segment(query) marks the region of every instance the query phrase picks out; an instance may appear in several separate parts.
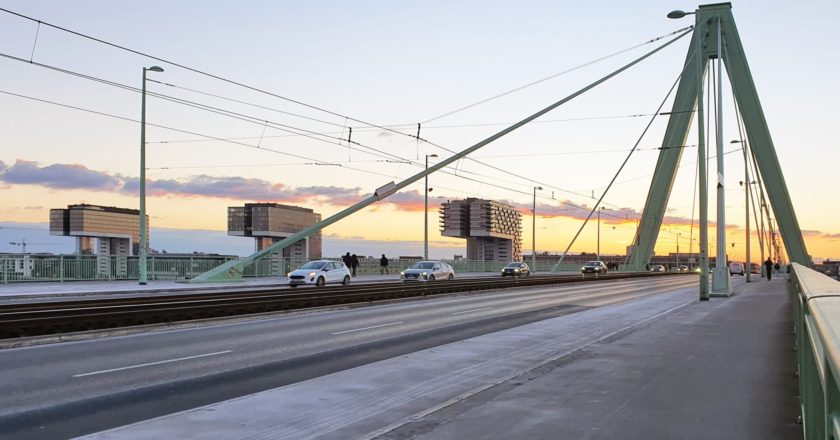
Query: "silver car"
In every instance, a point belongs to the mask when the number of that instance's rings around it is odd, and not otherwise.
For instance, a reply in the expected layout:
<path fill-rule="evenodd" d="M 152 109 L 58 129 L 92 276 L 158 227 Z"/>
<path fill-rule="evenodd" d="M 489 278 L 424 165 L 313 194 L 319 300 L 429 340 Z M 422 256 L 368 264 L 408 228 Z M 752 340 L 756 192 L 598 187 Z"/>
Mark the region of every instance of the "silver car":
<path fill-rule="evenodd" d="M 437 279 L 446 279 L 450 280 L 454 278 L 454 269 L 447 263 L 440 261 L 421 261 L 416 263 L 401 273 L 400 276 L 402 281 L 433 281 Z"/>

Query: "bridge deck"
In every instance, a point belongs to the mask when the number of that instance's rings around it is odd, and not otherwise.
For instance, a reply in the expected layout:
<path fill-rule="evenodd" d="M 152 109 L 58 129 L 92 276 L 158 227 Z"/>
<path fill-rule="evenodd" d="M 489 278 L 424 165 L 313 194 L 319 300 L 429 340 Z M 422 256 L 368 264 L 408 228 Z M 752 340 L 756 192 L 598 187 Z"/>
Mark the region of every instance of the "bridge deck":
<path fill-rule="evenodd" d="M 790 305 L 786 293 L 786 279 L 735 283 L 736 295 L 703 303 L 696 300 L 696 288 L 684 289 L 613 306 L 600 307 L 387 360 L 292 385 L 96 434 L 93 438 L 295 438 L 542 439 L 630 439 L 675 438 L 688 439 L 801 438 L 801 427 L 795 423 L 798 411 Z"/>

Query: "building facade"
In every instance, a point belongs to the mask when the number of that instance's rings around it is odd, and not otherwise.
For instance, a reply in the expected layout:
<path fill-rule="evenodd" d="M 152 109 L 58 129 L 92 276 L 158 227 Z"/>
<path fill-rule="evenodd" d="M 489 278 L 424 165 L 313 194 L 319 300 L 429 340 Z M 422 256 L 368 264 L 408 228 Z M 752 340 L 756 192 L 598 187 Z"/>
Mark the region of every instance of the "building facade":
<path fill-rule="evenodd" d="M 68 205 L 67 209 L 50 209 L 50 235 L 71 236 L 76 237 L 76 254 L 85 255 L 97 255 L 98 259 L 98 271 L 102 275 L 108 274 L 122 276 L 127 272 L 127 256 L 139 253 L 140 245 L 140 219 L 139 210 L 86 204 Z M 147 215 L 147 238 L 149 221 Z M 111 257 L 119 257 L 112 260 Z"/>
<path fill-rule="evenodd" d="M 520 212 L 511 206 L 497 201 L 473 198 L 450 201 L 442 204 L 440 210 L 440 229 L 443 236 L 463 238 L 467 239 L 467 259 L 481 261 L 520 261 L 522 257 L 521 250 L 522 221 Z"/>
<path fill-rule="evenodd" d="M 255 241 L 255 250 L 259 251 L 268 246 L 321 221 L 321 215 L 311 209 L 273 203 L 248 203 L 243 206 L 228 207 L 228 235 L 234 236 L 253 237 Z M 318 259 L 322 258 L 322 236 L 320 231 L 285 248 L 282 252 L 283 258 L 298 261 Z M 278 252 L 277 257 L 281 256 Z"/>

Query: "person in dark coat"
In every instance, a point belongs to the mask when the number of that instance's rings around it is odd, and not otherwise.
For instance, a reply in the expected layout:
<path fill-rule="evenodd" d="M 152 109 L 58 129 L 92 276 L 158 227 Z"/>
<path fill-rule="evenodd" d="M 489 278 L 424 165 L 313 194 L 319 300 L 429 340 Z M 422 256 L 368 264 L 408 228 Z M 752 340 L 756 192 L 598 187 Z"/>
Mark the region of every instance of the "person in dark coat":
<path fill-rule="evenodd" d="M 352 254 L 350 258 L 350 265 L 352 272 L 352 276 L 355 277 L 356 275 L 356 270 L 359 265 L 359 261 L 357 256 L 356 254 Z"/>
<path fill-rule="evenodd" d="M 773 264 L 773 263 L 769 257 L 768 257 L 766 261 L 764 263 L 767 280 L 770 281 L 772 276 Z"/>
<path fill-rule="evenodd" d="M 349 268 L 351 267 L 351 256 L 349 252 L 346 253 L 346 254 L 341 257 L 342 262 Z"/>
<path fill-rule="evenodd" d="M 385 255 L 386 254 L 382 254 L 382 256 L 380 260 L 380 275 L 389 274 L 388 269 L 388 260 Z"/>

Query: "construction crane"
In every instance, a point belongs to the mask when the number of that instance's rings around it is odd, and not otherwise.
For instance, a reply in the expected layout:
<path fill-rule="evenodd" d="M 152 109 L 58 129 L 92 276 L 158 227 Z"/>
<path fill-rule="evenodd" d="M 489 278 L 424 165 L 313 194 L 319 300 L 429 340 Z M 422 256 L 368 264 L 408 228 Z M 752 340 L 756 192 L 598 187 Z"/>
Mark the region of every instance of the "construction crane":
<path fill-rule="evenodd" d="M 26 254 L 26 248 L 27 244 L 25 238 L 20 241 L 22 242 L 9 242 L 9 244 L 16 246 L 20 246 L 22 249 L 22 253 Z"/>

